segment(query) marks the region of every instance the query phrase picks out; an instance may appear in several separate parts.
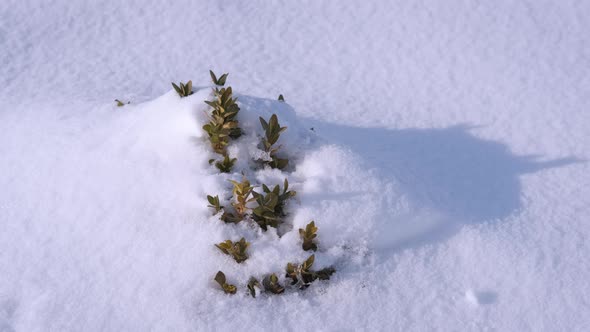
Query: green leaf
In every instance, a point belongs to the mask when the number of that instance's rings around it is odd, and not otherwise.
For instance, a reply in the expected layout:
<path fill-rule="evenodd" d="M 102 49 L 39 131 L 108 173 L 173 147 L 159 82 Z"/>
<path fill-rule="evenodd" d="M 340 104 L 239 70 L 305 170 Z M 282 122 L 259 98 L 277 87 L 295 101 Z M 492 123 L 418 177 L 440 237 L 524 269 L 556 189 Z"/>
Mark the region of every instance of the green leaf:
<path fill-rule="evenodd" d="M 222 271 L 218 271 L 218 272 L 215 277 L 214 280 L 222 286 L 226 283 L 226 279 L 225 275 Z"/>
<path fill-rule="evenodd" d="M 171 83 L 173 87 L 178 94 L 182 95 L 182 91 L 179 86 L 172 82 L 173 83 Z"/>
<path fill-rule="evenodd" d="M 221 77 L 220 77 L 218 81 L 218 85 L 222 85 L 221 86 L 225 85 L 226 79 L 228 75 L 228 73 L 223 74 Z"/>
<path fill-rule="evenodd" d="M 217 80 L 216 76 L 213 72 L 212 70 L 209 70 L 210 75 L 213 82 L 213 83 L 217 85 Z"/>
<path fill-rule="evenodd" d="M 221 96 L 221 104 L 225 106 L 227 103 L 228 99 L 232 98 L 231 97 L 232 92 L 232 88 L 231 87 L 227 87 Z"/>
<path fill-rule="evenodd" d="M 189 80 L 186 86 L 186 95 L 188 95 L 192 94 L 192 80 Z"/>
<path fill-rule="evenodd" d="M 260 122 L 264 130 L 267 131 L 268 129 L 268 123 L 261 117 L 259 117 Z"/>
<path fill-rule="evenodd" d="M 315 259 L 315 255 L 311 255 L 302 265 L 302 270 L 307 271 L 312 267 Z"/>
<path fill-rule="evenodd" d="M 217 102 L 215 101 L 209 101 L 205 100 L 204 102 L 210 106 L 214 108 L 218 107 L 217 106 Z"/>

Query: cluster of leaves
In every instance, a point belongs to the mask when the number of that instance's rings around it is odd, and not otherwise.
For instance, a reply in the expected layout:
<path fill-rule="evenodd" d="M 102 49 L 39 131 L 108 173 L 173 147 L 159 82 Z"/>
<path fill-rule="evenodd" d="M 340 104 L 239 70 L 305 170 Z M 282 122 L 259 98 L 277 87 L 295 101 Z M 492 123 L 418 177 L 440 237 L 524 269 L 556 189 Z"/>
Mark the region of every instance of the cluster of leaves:
<path fill-rule="evenodd" d="M 226 73 L 220 76 L 219 79 L 216 76 L 213 71 L 210 70 L 209 72 L 212 80 L 215 85 L 220 86 L 224 86 L 228 75 L 228 73 Z"/>
<path fill-rule="evenodd" d="M 226 283 L 226 278 L 225 274 L 221 271 L 220 272 L 219 270 L 214 279 L 222 288 L 226 294 L 235 294 L 237 290 L 236 286 L 231 284 Z"/>
<path fill-rule="evenodd" d="M 243 134 L 238 124 L 237 115 L 240 109 L 236 102 L 238 100 L 232 96 L 232 87 L 223 88 L 215 87 L 213 91 L 214 93 L 214 99 L 211 101 L 204 101 L 213 109 L 209 115 L 209 122 L 202 127 L 207 132 L 212 149 L 217 153 L 226 157 L 227 153 L 226 149 L 231 139 L 237 139 Z M 224 85 L 228 74 L 223 74 L 218 80 L 212 70 L 210 73 L 214 84 L 220 86 Z"/>
<path fill-rule="evenodd" d="M 257 290 L 263 290 L 266 292 L 274 294 L 279 294 L 284 293 L 285 289 L 279 282 L 277 275 L 273 273 L 264 277 L 262 284 L 254 277 L 250 277 L 247 287 L 249 293 L 254 299 L 257 294 Z M 216 276 L 214 280 L 218 282 L 224 291 L 229 294 L 235 294 L 236 290 L 235 286 L 226 283 L 225 276 L 220 270 Z"/>
<path fill-rule="evenodd" d="M 225 155 L 223 159 L 219 161 L 215 161 L 215 159 L 208 160 L 210 164 L 214 162 L 215 162 L 215 167 L 222 173 L 229 173 L 237 160 L 236 158 L 230 158 L 229 155 Z"/>
<path fill-rule="evenodd" d="M 317 249 L 317 244 L 315 243 L 315 239 L 317 236 L 317 232 L 318 228 L 315 225 L 315 223 L 316 222 L 312 221 L 308 224 L 307 224 L 305 229 L 299 229 L 299 233 L 302 240 L 302 247 L 304 251 L 310 251 L 308 250 L 316 251 Z"/>
<path fill-rule="evenodd" d="M 174 83 L 171 83 L 173 87 L 180 97 L 186 97 L 193 94 L 192 87 L 192 81 L 190 80 L 185 84 L 181 82 L 178 85 Z"/>
<path fill-rule="evenodd" d="M 311 255 L 308 259 L 301 264 L 288 263 L 286 269 L 286 277 L 291 279 L 291 285 L 297 285 L 300 289 L 304 289 L 308 287 L 313 281 L 318 280 L 329 280 L 331 276 L 335 271 L 335 268 L 329 267 L 316 271 L 312 271 L 311 268 L 314 265 L 315 255 Z"/>
<path fill-rule="evenodd" d="M 289 184 L 287 178 L 284 181 L 283 191 L 281 193 L 279 185 L 276 185 L 272 190 L 266 185 L 262 184 L 263 193 L 252 192 L 258 206 L 252 210 L 252 217 L 265 232 L 269 226 L 277 228 L 283 217 L 286 215 L 284 209 L 286 201 L 290 198 L 296 195 L 296 191 L 289 191 L 288 188 Z"/>
<path fill-rule="evenodd" d="M 237 223 L 243 219 L 230 212 L 225 212 L 225 207 L 220 205 L 220 201 L 218 195 L 215 196 L 207 195 L 207 199 L 209 203 L 208 207 L 212 208 L 215 210 L 214 215 L 218 214 L 219 212 L 223 212 L 220 219 L 227 223 Z"/>
<path fill-rule="evenodd" d="M 285 179 L 282 191 L 278 184 L 272 190 L 265 184 L 262 185 L 263 193 L 258 193 L 253 190 L 254 186 L 245 178 L 240 182 L 229 180 L 233 185 L 232 193 L 233 195 L 233 203 L 232 201 L 233 212 L 225 211 L 224 207 L 220 205 L 218 196 L 207 196 L 211 208 L 215 209 L 215 214 L 224 211 L 220 218 L 227 223 L 237 223 L 249 216 L 260 226 L 262 230 L 267 231 L 269 226 L 277 228 L 286 215 L 285 211 L 285 207 L 287 200 L 295 196 L 297 191 L 289 190 L 289 184 L 287 179 Z M 250 209 L 247 205 L 255 200 L 256 206 Z M 251 215 L 247 214 L 251 210 Z"/>
<path fill-rule="evenodd" d="M 242 237 L 238 242 L 232 242 L 231 240 L 227 240 L 221 243 L 214 245 L 224 253 L 233 257 L 236 262 L 240 263 L 248 259 L 248 255 L 247 255 L 246 251 L 250 244 Z"/>
<path fill-rule="evenodd" d="M 265 134 L 262 140 L 262 148 L 270 155 L 268 160 L 261 161 L 272 168 L 283 169 L 288 166 L 289 159 L 280 158 L 276 155 L 281 146 L 275 146 L 280 137 L 280 134 L 285 131 L 288 127 L 281 127 L 278 121 L 278 117 L 274 113 L 270 118 L 268 122 L 261 117 L 259 119 L 262 126 L 265 132 Z"/>
<path fill-rule="evenodd" d="M 335 273 L 335 269 L 331 267 L 324 268 L 316 271 L 312 270 L 315 259 L 315 255 L 311 255 L 307 260 L 300 264 L 287 263 L 285 278 L 291 279 L 290 286 L 298 288 L 302 290 L 308 288 L 315 280 L 329 280 L 331 276 Z M 273 273 L 263 277 L 262 285 L 255 277 L 250 277 L 247 288 L 250 295 L 255 298 L 257 294 L 256 289 L 262 290 L 274 294 L 281 294 L 285 291 L 285 287 L 280 284 L 278 276 Z M 215 279 L 226 293 L 235 294 L 235 286 L 227 284 L 225 280 L 225 276 L 221 271 L 216 275 Z"/>
<path fill-rule="evenodd" d="M 266 290 L 274 294 L 280 294 L 284 292 L 285 288 L 281 285 L 280 284 L 277 276 L 274 273 L 267 276 L 263 279 L 263 285 L 265 289 Z"/>
<path fill-rule="evenodd" d="M 209 203 L 208 207 L 213 208 L 215 211 L 214 215 L 215 214 L 219 213 L 223 208 L 224 207 L 220 205 L 220 201 L 218 195 L 215 196 L 207 195 L 207 199 Z"/>
<path fill-rule="evenodd" d="M 233 208 L 235 209 L 237 217 L 243 218 L 247 211 L 247 204 L 255 199 L 251 196 L 255 193 L 253 190 L 254 188 L 246 178 L 244 177 L 241 182 L 230 180 L 233 185 L 232 193 L 235 201 L 232 204 Z"/>

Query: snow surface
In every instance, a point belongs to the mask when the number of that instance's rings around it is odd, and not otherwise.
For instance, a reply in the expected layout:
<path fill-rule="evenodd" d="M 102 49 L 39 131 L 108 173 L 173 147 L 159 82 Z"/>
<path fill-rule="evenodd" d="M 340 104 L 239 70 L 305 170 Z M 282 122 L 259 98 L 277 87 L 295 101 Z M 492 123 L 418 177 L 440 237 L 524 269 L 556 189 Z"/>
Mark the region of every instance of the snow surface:
<path fill-rule="evenodd" d="M 3 0 L 0 15 L 0 331 L 289 330 L 419 330 L 584 331 L 590 326 L 590 165 L 590 3 L 579 1 L 297 1 L 59 1 L 47 2 Z M 245 225 L 225 226 L 206 207 L 205 194 L 229 195 L 228 178 L 239 179 L 255 149 L 258 116 L 275 113 L 288 128 L 282 141 L 295 166 L 286 172 L 264 170 L 246 173 L 254 182 L 281 183 L 286 176 L 299 196 L 288 206 L 293 230 L 280 238 L 273 232 L 262 233 Z M 333 264 L 338 270 L 331 281 L 317 283 L 305 291 L 251 299 L 242 292 L 232 297 L 222 293 L 211 278 L 222 269 L 231 281 L 242 286 L 250 275 L 283 270 L 285 263 L 307 257 L 298 247 L 297 229 L 313 218 L 319 227 L 318 266 Z M 239 158 L 236 174 L 220 175 L 206 162 L 213 156 L 203 138 L 204 100 L 210 97 L 208 70 L 230 73 L 228 81 L 237 93 L 242 110 L 239 119 L 249 134 L 229 151 Z M 216 250 L 212 244 L 241 235 L 252 241 L 251 258 L 239 266 Z M 196 87 L 196 94 L 182 100 L 171 90 L 170 83 L 191 79 Z M 114 99 L 132 100 L 129 106 L 115 108 Z M 275 101 L 283 93 L 288 104 Z"/>

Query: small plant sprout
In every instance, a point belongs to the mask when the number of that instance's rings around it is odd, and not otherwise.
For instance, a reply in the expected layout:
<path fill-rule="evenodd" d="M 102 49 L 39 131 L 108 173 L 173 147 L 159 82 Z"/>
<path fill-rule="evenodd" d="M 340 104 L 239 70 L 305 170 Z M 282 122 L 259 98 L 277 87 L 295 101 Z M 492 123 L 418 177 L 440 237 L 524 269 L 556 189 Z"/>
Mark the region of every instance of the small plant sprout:
<path fill-rule="evenodd" d="M 207 199 L 209 203 L 208 207 L 213 208 L 215 211 L 214 215 L 218 214 L 223 208 L 224 207 L 220 205 L 220 203 L 218 195 L 215 196 L 207 195 Z"/>
<path fill-rule="evenodd" d="M 230 173 L 230 172 L 234 165 L 237 159 L 235 158 L 231 158 L 227 155 L 225 155 L 224 159 L 220 161 L 215 162 L 216 169 L 217 167 L 221 173 Z"/>
<path fill-rule="evenodd" d="M 270 292 L 274 294 L 280 294 L 284 292 L 284 287 L 279 284 L 279 281 L 277 276 L 273 272 L 273 274 L 266 276 L 263 280 L 263 285 L 265 289 L 265 291 Z"/>
<path fill-rule="evenodd" d="M 264 195 L 253 192 L 256 202 L 259 205 L 252 210 L 252 216 L 255 222 L 260 226 L 262 230 L 267 231 L 268 226 L 277 228 L 279 223 L 281 220 L 281 216 L 276 212 L 276 208 L 278 203 L 278 197 L 275 193 L 271 192 Z"/>
<path fill-rule="evenodd" d="M 228 73 L 226 73 L 220 76 L 219 79 L 216 76 L 212 70 L 209 71 L 213 83 L 218 86 L 224 86 L 225 83 L 228 75 Z"/>
<path fill-rule="evenodd" d="M 240 109 L 236 102 L 237 98 L 232 98 L 232 90 L 231 86 L 226 88 L 218 89 L 214 90 L 215 99 L 212 101 L 205 101 L 205 103 L 214 109 L 209 116 L 211 124 L 219 126 L 227 131 L 227 135 L 233 139 L 235 139 L 241 136 L 241 130 L 238 126 L 238 123 L 236 117 Z"/>
<path fill-rule="evenodd" d="M 130 104 L 130 101 L 126 102 L 124 102 L 118 99 L 115 99 L 116 104 L 117 102 L 117 107 L 121 107 L 127 104 Z"/>
<path fill-rule="evenodd" d="M 193 94 L 192 87 L 192 81 L 190 80 L 185 84 L 181 82 L 177 86 L 175 83 L 171 83 L 173 87 L 180 97 L 186 97 Z"/>
<path fill-rule="evenodd" d="M 232 242 L 231 240 L 227 240 L 221 243 L 214 245 L 224 253 L 233 257 L 236 262 L 240 263 L 248 259 L 248 255 L 247 255 L 246 251 L 250 244 L 242 237 L 238 242 Z"/>
<path fill-rule="evenodd" d="M 226 283 L 226 278 L 225 274 L 221 271 L 220 272 L 219 270 L 214 279 L 222 288 L 225 293 L 228 294 L 235 294 L 237 290 L 236 286 Z"/>
<path fill-rule="evenodd" d="M 229 143 L 229 130 L 221 124 L 221 125 L 210 122 L 210 123 L 204 125 L 203 128 L 208 135 L 212 149 L 217 153 L 222 155 L 226 155 L 226 148 Z"/>
<path fill-rule="evenodd" d="M 262 126 L 265 132 L 265 136 L 262 140 L 262 145 L 265 152 L 269 153 L 271 161 L 264 161 L 272 168 L 283 169 L 288 165 L 289 159 L 282 159 L 277 157 L 276 154 L 280 148 L 280 146 L 276 147 L 274 145 L 279 139 L 281 133 L 285 131 L 288 127 L 281 127 L 278 121 L 278 117 L 274 113 L 270 118 L 268 122 L 261 117 L 259 119 Z"/>
<path fill-rule="evenodd" d="M 280 188 L 277 184 L 272 190 L 267 186 L 262 184 L 263 194 L 255 192 L 252 193 L 258 205 L 252 211 L 252 217 L 263 230 L 266 231 L 268 226 L 274 227 L 276 228 L 281 221 L 282 217 L 286 216 L 284 209 L 285 204 L 288 199 L 296 195 L 296 191 L 288 191 L 288 180 L 285 179 L 282 193 L 280 192 Z"/>
<path fill-rule="evenodd" d="M 285 100 L 282 94 L 280 94 L 278 98 L 278 101 L 285 102 Z"/>
<path fill-rule="evenodd" d="M 238 125 L 237 116 L 240 109 L 236 102 L 237 98 L 232 98 L 232 87 L 218 89 L 214 89 L 215 100 L 204 102 L 212 108 L 211 113 L 206 115 L 209 117 L 209 122 L 202 127 L 207 132 L 212 147 L 215 152 L 222 155 L 226 156 L 226 148 L 231 139 L 236 139 L 240 137 L 242 132 Z M 225 84 L 226 73 L 220 79 Z M 212 79 L 215 75 L 211 71 Z M 214 81 L 218 81 L 215 77 Z"/>
<path fill-rule="evenodd" d="M 317 271 L 312 271 L 311 268 L 314 265 L 315 255 L 311 255 L 306 261 L 299 265 L 291 263 L 288 263 L 286 269 L 286 277 L 291 279 L 291 285 L 299 285 L 299 289 L 304 289 L 308 287 L 313 281 L 318 280 L 329 280 L 330 276 L 335 272 L 334 268 L 330 267 Z"/>
<path fill-rule="evenodd" d="M 310 251 L 308 250 L 316 251 L 317 249 L 317 244 L 315 243 L 315 239 L 317 236 L 317 232 L 318 228 L 315 225 L 314 221 L 311 221 L 310 223 L 306 225 L 305 229 L 299 229 L 299 233 L 301 238 L 303 242 L 302 247 L 304 251 Z"/>
<path fill-rule="evenodd" d="M 269 187 L 263 184 L 262 187 L 264 193 L 272 193 L 278 197 L 278 201 L 275 210 L 279 216 L 285 216 L 284 208 L 287 200 L 295 196 L 297 191 L 288 191 L 289 186 L 288 179 L 285 179 L 282 194 L 280 191 L 279 185 L 277 185 L 270 191 Z"/>
<path fill-rule="evenodd" d="M 232 193 L 234 197 L 234 201 L 232 204 L 237 214 L 237 216 L 243 218 L 247 210 L 247 204 L 250 202 L 255 200 L 255 198 L 250 196 L 254 194 L 253 187 L 248 180 L 244 177 L 241 182 L 229 180 L 233 185 Z"/>
<path fill-rule="evenodd" d="M 256 278 L 252 277 L 249 280 L 247 287 L 250 295 L 254 298 L 256 297 L 256 288 L 260 289 L 261 287 L 260 283 L 259 282 Z"/>

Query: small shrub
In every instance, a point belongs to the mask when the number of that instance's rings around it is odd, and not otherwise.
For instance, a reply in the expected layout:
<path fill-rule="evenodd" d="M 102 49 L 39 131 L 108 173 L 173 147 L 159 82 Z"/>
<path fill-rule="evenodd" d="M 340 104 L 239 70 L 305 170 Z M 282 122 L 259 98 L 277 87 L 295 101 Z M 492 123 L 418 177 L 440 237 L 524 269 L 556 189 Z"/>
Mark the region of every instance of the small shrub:
<path fill-rule="evenodd" d="M 220 205 L 220 203 L 218 195 L 214 196 L 207 195 L 207 199 L 209 203 L 208 207 L 213 208 L 215 211 L 214 215 L 218 214 L 223 208 L 224 207 Z"/>
<path fill-rule="evenodd" d="M 212 70 L 210 70 L 210 75 L 212 80 L 215 85 L 222 86 L 225 84 L 228 74 L 229 73 L 226 73 L 219 77 L 219 80 L 216 76 Z"/>
<path fill-rule="evenodd" d="M 315 255 L 311 255 L 306 261 L 299 265 L 291 263 L 288 263 L 286 269 L 286 277 L 292 279 L 291 285 L 299 285 L 299 289 L 304 289 L 308 287 L 313 281 L 318 280 L 329 280 L 330 276 L 335 273 L 335 269 L 331 267 L 325 268 L 321 270 L 317 271 L 312 271 L 311 268 L 313 265 L 315 259 Z"/>
<path fill-rule="evenodd" d="M 232 242 L 231 240 L 227 240 L 221 243 L 214 245 L 224 253 L 233 257 L 236 262 L 240 263 L 248 259 L 248 255 L 247 255 L 246 251 L 250 244 L 242 237 L 238 242 Z"/>
<path fill-rule="evenodd" d="M 237 159 L 235 158 L 230 159 L 228 155 L 225 155 L 224 160 L 215 162 L 216 169 L 217 167 L 221 173 L 230 173 L 230 172 L 234 165 Z"/>
<path fill-rule="evenodd" d="M 279 158 L 276 154 L 280 148 L 280 146 L 276 147 L 274 145 L 278 140 L 280 138 L 280 134 L 285 131 L 288 127 L 281 127 L 278 121 L 278 117 L 274 113 L 270 118 L 268 122 L 261 117 L 259 117 L 260 122 L 265 132 L 265 136 L 262 141 L 262 144 L 264 151 L 269 153 L 270 161 L 264 161 L 264 163 L 268 165 L 272 168 L 283 169 L 288 165 L 289 160 Z"/>
<path fill-rule="evenodd" d="M 261 288 L 261 286 L 259 282 L 256 278 L 252 277 L 251 277 L 248 283 L 247 287 L 251 296 L 254 298 L 256 297 L 256 288 Z"/>
<path fill-rule="evenodd" d="M 192 87 L 192 81 L 190 80 L 185 84 L 184 85 L 181 81 L 177 86 L 175 83 L 171 83 L 173 87 L 180 97 L 186 97 L 193 94 Z"/>
<path fill-rule="evenodd" d="M 285 100 L 282 94 L 280 94 L 278 98 L 278 101 L 285 102 Z"/>
<path fill-rule="evenodd" d="M 317 245 L 314 240 L 317 236 L 317 232 L 318 228 L 315 225 L 314 221 L 311 221 L 310 223 L 306 225 L 305 229 L 299 229 L 299 233 L 301 238 L 303 242 L 302 247 L 304 251 L 310 251 L 308 250 L 316 251 L 317 249 Z"/>
<path fill-rule="evenodd" d="M 263 279 L 263 285 L 265 289 L 265 291 L 270 292 L 274 294 L 280 294 L 284 292 L 284 290 L 285 290 L 283 286 L 279 284 L 278 277 L 273 273 L 273 274 L 269 275 Z"/>
<path fill-rule="evenodd" d="M 236 286 L 226 283 L 226 279 L 225 275 L 222 271 L 218 271 L 214 279 L 222 288 L 225 293 L 228 294 L 235 294 L 237 290 Z"/>

